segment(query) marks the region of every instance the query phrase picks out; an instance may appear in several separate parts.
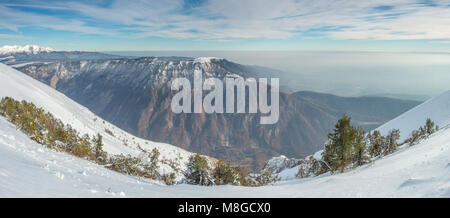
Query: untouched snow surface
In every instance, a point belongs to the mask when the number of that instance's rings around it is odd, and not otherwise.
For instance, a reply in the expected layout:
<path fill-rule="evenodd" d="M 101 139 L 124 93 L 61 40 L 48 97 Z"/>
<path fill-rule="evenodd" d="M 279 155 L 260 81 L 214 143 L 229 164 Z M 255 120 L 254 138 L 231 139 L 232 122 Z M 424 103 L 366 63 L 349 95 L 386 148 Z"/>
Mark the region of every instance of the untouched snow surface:
<path fill-rule="evenodd" d="M 292 180 L 279 182 L 274 185 L 254 188 L 246 187 L 222 186 L 206 187 L 187 185 L 164 186 L 151 181 L 123 175 L 106 169 L 93 163 L 62 153 L 49 150 L 31 140 L 0 116 L 0 197 L 255 197 L 415 197 L 450 197 L 450 127 L 445 127 L 433 135 L 427 140 L 412 147 L 404 147 L 397 152 L 367 165 L 346 173 L 333 175 L 326 174 L 313 178 Z M 10 96 L 21 99 L 26 99 L 50 111 L 63 120 L 82 128 L 88 132 L 98 131 L 110 124 L 100 121 L 93 121 L 95 115 L 48 87 L 0 63 L 0 96 Z M 111 151 L 134 153 L 134 147 L 121 145 L 111 137 L 107 144 Z M 397 123 L 392 122 L 390 128 L 399 128 L 411 119 L 416 119 L 418 115 L 426 117 L 432 114 L 418 114 L 410 113 Z M 167 144 L 152 144 L 148 146 L 168 147 L 167 150 L 177 150 Z M 444 126 L 448 125 L 444 112 L 444 117 L 440 117 L 438 124 Z M 440 107 L 428 112 L 433 114 L 449 108 Z M 114 134 L 130 137 L 118 129 L 114 129 Z M 436 101 L 448 101 L 448 97 L 441 96 Z M 445 102 L 440 102 L 435 105 L 445 105 Z M 428 108 L 422 105 L 417 108 Z"/>

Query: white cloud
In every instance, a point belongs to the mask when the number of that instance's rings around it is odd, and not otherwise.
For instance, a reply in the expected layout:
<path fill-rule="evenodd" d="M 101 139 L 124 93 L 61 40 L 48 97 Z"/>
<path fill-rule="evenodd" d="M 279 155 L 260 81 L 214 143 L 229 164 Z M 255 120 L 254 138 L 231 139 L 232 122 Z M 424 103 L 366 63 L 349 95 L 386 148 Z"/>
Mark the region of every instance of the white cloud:
<path fill-rule="evenodd" d="M 72 19 L 64 19 L 53 16 L 47 15 L 37 14 L 13 9 L 4 6 L 0 4 L 0 28 L 11 30 L 19 33 L 19 28 L 27 27 L 42 28 L 47 28 L 57 30 L 76 32 L 86 34 L 106 34 L 110 35 L 114 34 L 114 30 L 105 29 L 98 27 L 93 27 L 87 26 L 85 22 L 80 20 Z"/>
<path fill-rule="evenodd" d="M 160 0 L 142 1 L 115 0 L 111 5 L 102 7 L 91 4 L 76 2 L 53 3 L 51 7 L 56 10 L 67 10 L 84 15 L 68 20 L 53 16 L 20 11 L 6 5 L 0 7 L 0 26 L 12 30 L 27 26 L 34 26 L 92 34 L 100 34 L 119 35 L 129 37 L 143 37 L 154 36 L 180 38 L 191 38 L 224 40 L 238 38 L 276 38 L 307 37 L 311 32 L 320 33 L 322 37 L 337 39 L 371 39 L 384 40 L 407 39 L 450 39 L 450 7 L 448 1 L 444 0 L 427 1 L 413 0 L 366 0 L 362 1 L 346 0 L 246 0 L 208 0 L 199 6 L 185 9 L 183 0 L 164 1 Z M 47 7 L 49 6 L 36 3 L 27 7 Z"/>
<path fill-rule="evenodd" d="M 0 34 L 0 39 L 24 39 L 28 37 L 22 36 L 24 35 L 12 34 Z"/>

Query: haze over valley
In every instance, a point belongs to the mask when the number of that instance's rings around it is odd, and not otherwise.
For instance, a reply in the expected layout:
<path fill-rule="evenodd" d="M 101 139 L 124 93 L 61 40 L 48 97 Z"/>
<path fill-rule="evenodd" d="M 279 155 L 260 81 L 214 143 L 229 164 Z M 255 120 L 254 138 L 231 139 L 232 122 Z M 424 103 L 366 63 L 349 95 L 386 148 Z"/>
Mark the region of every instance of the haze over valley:
<path fill-rule="evenodd" d="M 367 96 L 381 96 L 423 101 L 447 90 L 450 79 L 450 53 L 426 52 L 352 51 L 278 51 L 273 51 L 139 51 L 105 52 L 112 54 L 128 56 L 161 56 L 166 57 L 170 56 L 193 57 L 221 57 L 244 65 L 255 65 L 269 68 L 273 75 L 280 77 L 280 83 L 288 87 L 290 92 L 301 91 L 310 91 L 321 92 L 350 97 Z"/>

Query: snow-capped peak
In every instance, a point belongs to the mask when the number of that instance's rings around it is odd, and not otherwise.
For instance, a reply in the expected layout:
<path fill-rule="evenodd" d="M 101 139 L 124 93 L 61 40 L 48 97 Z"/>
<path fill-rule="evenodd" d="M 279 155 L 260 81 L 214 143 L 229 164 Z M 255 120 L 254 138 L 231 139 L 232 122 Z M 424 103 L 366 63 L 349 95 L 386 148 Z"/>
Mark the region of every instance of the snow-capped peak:
<path fill-rule="evenodd" d="M 29 45 L 21 46 L 17 45 L 9 46 L 11 45 L 7 45 L 0 47 L 0 55 L 5 55 L 19 53 L 36 54 L 44 52 L 49 52 L 54 51 L 53 49 L 46 47 L 42 47 L 35 45 Z"/>
<path fill-rule="evenodd" d="M 194 62 L 195 63 L 210 63 L 212 59 L 213 60 L 218 59 L 220 58 L 212 57 L 199 57 L 195 59 Z"/>

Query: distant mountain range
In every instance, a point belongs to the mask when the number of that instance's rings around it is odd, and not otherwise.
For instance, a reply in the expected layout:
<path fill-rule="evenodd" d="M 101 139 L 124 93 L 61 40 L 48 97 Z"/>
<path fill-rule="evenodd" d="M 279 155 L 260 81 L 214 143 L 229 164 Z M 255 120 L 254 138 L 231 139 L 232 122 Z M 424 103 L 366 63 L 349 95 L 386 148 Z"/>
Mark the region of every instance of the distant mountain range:
<path fill-rule="evenodd" d="M 321 93 L 306 91 L 301 91 L 291 94 L 301 99 L 306 100 L 322 108 L 329 113 L 337 117 L 340 117 L 345 114 L 351 116 L 354 124 L 362 127 L 366 131 L 374 129 L 384 123 L 412 108 L 420 104 L 420 102 L 411 100 L 405 100 L 383 97 L 342 97 L 330 94 Z"/>
<path fill-rule="evenodd" d="M 400 99 L 409 100 L 418 101 L 422 102 L 430 99 L 431 97 L 427 95 L 422 95 L 404 94 L 385 93 L 379 93 L 375 94 L 366 95 L 363 97 L 384 97 Z"/>
<path fill-rule="evenodd" d="M 33 45 L 28 45 L 24 46 L 6 46 L 0 47 L 0 63 L 9 64 L 7 65 L 19 64 L 34 61 L 57 61 L 80 60 L 87 60 L 102 59 L 117 58 L 121 56 L 119 56 L 106 54 L 98 52 L 76 51 L 56 51 L 50 48 L 46 48 Z"/>
<path fill-rule="evenodd" d="M 273 125 L 259 125 L 260 114 L 174 114 L 170 108 L 171 97 L 175 94 L 170 89 L 170 82 L 177 77 L 185 77 L 192 80 L 194 69 L 200 69 L 205 77 L 225 78 L 229 76 L 252 77 L 268 77 L 268 72 L 259 67 L 241 65 L 224 59 L 214 58 L 201 59 L 177 57 L 109 58 L 100 54 L 84 53 L 80 56 L 59 56 L 54 53 L 55 60 L 50 60 L 40 54 L 28 54 L 30 62 L 21 59 L 21 64 L 14 62 L 8 63 L 20 71 L 51 86 L 117 126 L 135 135 L 155 141 L 170 143 L 190 151 L 246 165 L 256 169 L 261 168 L 267 160 L 275 156 L 282 155 L 297 157 L 308 155 L 322 148 L 328 132 L 332 130 L 335 121 L 344 113 L 354 116 L 354 121 L 368 130 L 374 128 L 418 104 L 418 102 L 384 98 L 345 98 L 324 94 L 308 92 L 299 92 L 292 94 L 280 93 L 280 121 Z"/>

